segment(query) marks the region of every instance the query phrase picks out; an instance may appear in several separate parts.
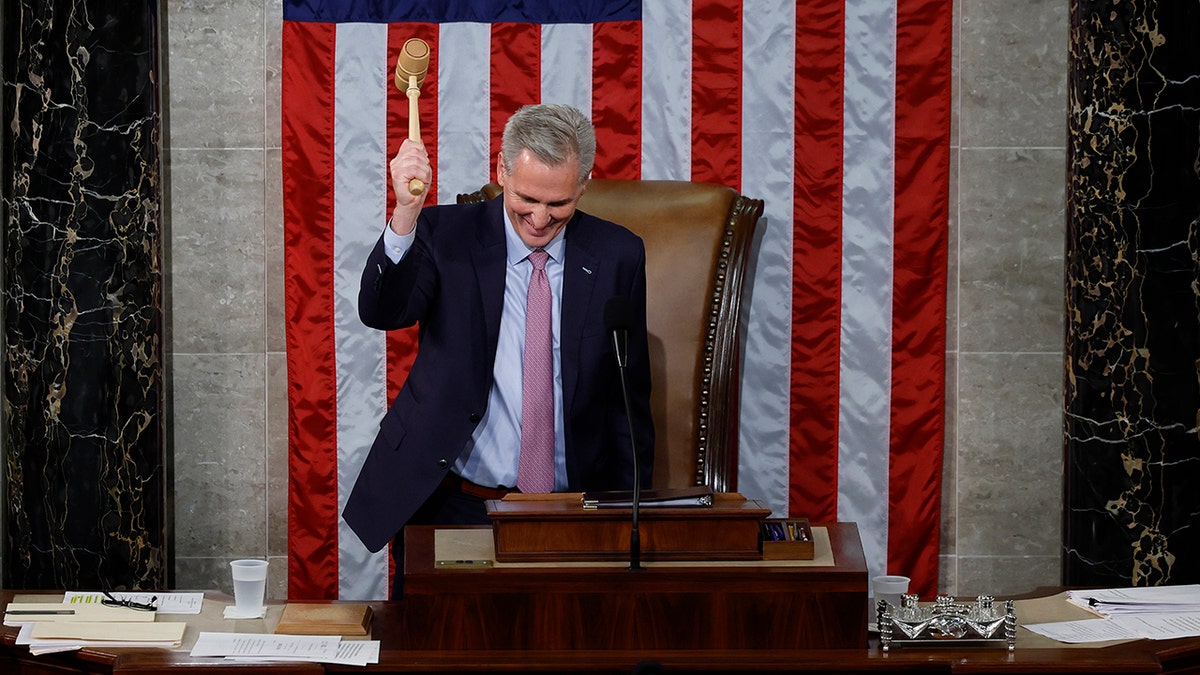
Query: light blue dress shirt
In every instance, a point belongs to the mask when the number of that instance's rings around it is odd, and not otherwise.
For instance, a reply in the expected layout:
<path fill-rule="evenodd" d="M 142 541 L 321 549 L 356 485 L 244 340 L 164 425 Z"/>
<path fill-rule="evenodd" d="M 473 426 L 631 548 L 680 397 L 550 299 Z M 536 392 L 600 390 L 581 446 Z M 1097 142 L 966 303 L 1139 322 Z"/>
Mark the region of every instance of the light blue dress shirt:
<path fill-rule="evenodd" d="M 498 344 L 487 408 L 479 425 L 454 464 L 453 472 L 470 481 L 485 486 L 515 486 L 519 462 L 522 401 L 522 369 L 526 300 L 532 269 L 527 256 L 532 250 L 517 236 L 505 208 L 504 217 L 507 254 L 505 288 Z M 546 267 L 552 295 L 552 340 L 554 371 L 555 444 L 555 490 L 564 490 L 567 486 L 564 437 L 560 334 L 565 228 L 545 248 L 549 256 Z M 398 263 L 415 239 L 415 232 L 405 236 L 396 235 L 389 226 L 384 233 L 384 244 L 390 259 Z"/>

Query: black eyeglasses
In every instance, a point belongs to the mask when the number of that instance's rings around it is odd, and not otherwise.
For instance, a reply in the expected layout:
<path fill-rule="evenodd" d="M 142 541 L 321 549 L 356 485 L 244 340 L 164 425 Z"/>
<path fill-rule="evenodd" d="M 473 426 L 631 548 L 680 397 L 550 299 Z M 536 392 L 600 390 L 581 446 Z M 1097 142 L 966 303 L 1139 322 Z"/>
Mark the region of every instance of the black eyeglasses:
<path fill-rule="evenodd" d="M 113 607 L 124 607 L 136 610 L 147 611 L 157 611 L 156 601 L 158 596 L 152 596 L 148 603 L 141 603 L 128 600 L 117 599 L 107 591 L 101 591 L 105 598 L 101 601 L 102 605 Z"/>

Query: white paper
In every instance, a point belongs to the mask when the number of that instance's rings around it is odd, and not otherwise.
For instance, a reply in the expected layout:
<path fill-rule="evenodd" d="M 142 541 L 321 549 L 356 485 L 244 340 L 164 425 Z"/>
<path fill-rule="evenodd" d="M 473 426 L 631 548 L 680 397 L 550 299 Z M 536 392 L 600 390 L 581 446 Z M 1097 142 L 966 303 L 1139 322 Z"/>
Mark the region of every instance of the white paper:
<path fill-rule="evenodd" d="M 265 618 L 267 610 L 266 605 L 254 612 L 248 612 L 240 610 L 234 605 L 229 605 L 224 608 L 223 613 L 223 618 L 232 620 L 255 619 Z"/>
<path fill-rule="evenodd" d="M 1065 643 L 1083 643 L 1100 642 L 1112 640 L 1123 640 L 1138 639 L 1140 636 L 1132 632 L 1127 628 L 1108 619 L 1089 619 L 1083 620 L 1023 625 L 1026 629 L 1043 636 Z"/>
<path fill-rule="evenodd" d="M 1124 614 L 1141 614 L 1160 613 L 1175 614 L 1200 612 L 1200 584 L 1185 585 L 1068 591 L 1068 600 L 1072 603 L 1106 616 L 1114 616 Z"/>
<path fill-rule="evenodd" d="M 152 598 L 158 597 L 154 604 L 158 607 L 157 612 L 161 614 L 201 614 L 204 593 L 200 592 L 166 592 L 162 593 L 148 592 L 114 592 L 109 593 L 118 600 L 126 600 L 138 603 L 149 604 Z M 102 602 L 105 598 L 102 593 L 68 591 L 64 597 L 64 602 L 90 604 Z"/>
<path fill-rule="evenodd" d="M 1157 640 L 1200 636 L 1200 613 L 1162 614 L 1126 615 L 1117 617 L 1025 625 L 1028 630 L 1064 643 L 1084 643 L 1147 638 Z"/>
<path fill-rule="evenodd" d="M 341 665 L 356 666 L 364 666 L 379 663 L 380 641 L 376 640 L 342 640 L 338 646 L 337 655 L 331 659 L 322 659 L 321 662 Z M 229 660 L 238 661 L 271 662 L 296 661 L 295 657 L 259 657 L 255 658 L 225 657 Z"/>
<path fill-rule="evenodd" d="M 323 662 L 336 658 L 341 640 L 340 636 L 310 636 L 208 632 L 201 632 L 190 653 L 194 657 L 282 657 L 292 660 L 319 661 Z"/>
<path fill-rule="evenodd" d="M 1151 639 L 1169 639 L 1200 636 L 1200 613 L 1187 613 L 1185 614 L 1152 614 L 1133 616 L 1125 616 L 1113 617 L 1112 621 L 1141 636 Z"/>

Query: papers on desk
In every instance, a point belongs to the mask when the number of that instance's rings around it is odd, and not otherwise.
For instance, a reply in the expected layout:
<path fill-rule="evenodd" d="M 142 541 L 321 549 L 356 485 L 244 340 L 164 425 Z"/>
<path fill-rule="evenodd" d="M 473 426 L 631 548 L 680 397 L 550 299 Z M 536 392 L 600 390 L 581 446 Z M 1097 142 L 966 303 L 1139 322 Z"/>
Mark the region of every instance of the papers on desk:
<path fill-rule="evenodd" d="M 1068 601 L 1107 617 L 1123 615 L 1164 614 L 1176 614 L 1200 612 L 1200 584 L 1167 586 L 1068 591 Z"/>
<path fill-rule="evenodd" d="M 34 655 L 77 650 L 85 646 L 142 647 L 175 648 L 181 645 L 186 622 L 167 622 L 108 624 L 100 623 L 76 622 L 72 623 L 29 623 L 21 625 L 15 644 L 28 646 L 30 653 Z"/>
<path fill-rule="evenodd" d="M 124 592 L 114 591 L 109 594 L 119 600 L 124 600 L 148 605 L 153 598 L 159 614 L 200 614 L 204 596 L 203 592 Z M 87 592 L 67 591 L 64 596 L 64 602 L 75 604 L 100 604 L 104 599 L 103 594 L 98 592 Z"/>
<path fill-rule="evenodd" d="M 90 645 L 123 646 L 177 647 L 181 646 L 186 622 L 156 622 L 156 612 L 93 604 L 49 603 L 14 603 L 6 605 L 4 624 L 20 628 L 15 644 L 28 646 L 31 653 L 36 654 L 75 650 Z"/>
<path fill-rule="evenodd" d="M 1068 591 L 1066 600 L 1103 618 L 1025 625 L 1028 630 L 1065 643 L 1081 643 L 1136 639 L 1168 639 L 1200 636 L 1200 585 L 1169 586 Z"/>
<path fill-rule="evenodd" d="M 181 644 L 187 622 L 110 623 L 77 622 L 71 623 L 39 622 L 31 625 L 30 636 L 33 641 L 62 640 L 104 643 L 109 644 L 114 642 L 148 644 L 160 646 L 177 646 Z"/>
<path fill-rule="evenodd" d="M 639 493 L 639 507 L 711 507 L 713 503 L 713 490 L 705 485 L 685 488 L 665 488 L 654 490 L 644 490 Z M 633 500 L 633 491 L 595 491 L 583 493 L 582 500 L 584 508 L 589 510 L 607 508 L 631 508 Z"/>
<path fill-rule="evenodd" d="M 127 622 L 154 622 L 156 613 L 123 607 L 113 607 L 101 605 L 74 606 L 67 603 L 13 603 L 6 605 L 4 616 L 5 625 L 16 626 L 28 623 Z"/>
<path fill-rule="evenodd" d="M 379 662 L 380 642 L 376 640 L 344 640 L 338 636 L 308 636 L 298 635 L 201 632 L 190 654 L 194 657 L 224 657 L 232 660 L 261 662 L 276 661 L 299 661 L 364 666 Z"/>
<path fill-rule="evenodd" d="M 1124 615 L 1107 619 L 1097 619 L 1025 625 L 1031 631 L 1058 641 L 1068 643 L 1085 643 L 1146 638 L 1151 639 L 1169 639 L 1200 636 L 1200 613 L 1164 614 Z"/>

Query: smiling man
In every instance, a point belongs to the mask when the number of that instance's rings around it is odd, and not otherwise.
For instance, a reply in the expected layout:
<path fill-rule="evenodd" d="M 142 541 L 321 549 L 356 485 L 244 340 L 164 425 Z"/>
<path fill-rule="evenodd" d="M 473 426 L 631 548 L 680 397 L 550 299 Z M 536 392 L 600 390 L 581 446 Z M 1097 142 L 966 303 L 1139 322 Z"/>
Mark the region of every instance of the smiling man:
<path fill-rule="evenodd" d="M 645 252 L 642 240 L 623 227 L 576 210 L 595 157 L 595 135 L 589 120 L 569 105 L 525 106 L 508 120 L 496 165 L 503 196 L 480 204 L 423 207 L 424 196 L 398 190 L 392 217 L 366 263 L 360 286 L 359 313 L 364 324 L 384 331 L 419 325 L 419 349 L 405 384 L 388 410 L 342 515 L 369 549 L 377 552 L 407 524 L 488 524 L 485 501 L 513 492 L 587 491 L 632 488 L 634 463 L 629 427 L 635 432 L 643 485 L 651 485 L 654 433 L 649 406 L 650 374 L 645 318 Z M 616 297 L 630 316 L 627 371 L 632 423 L 627 423 L 610 330 L 605 325 L 605 305 Z M 393 185 L 407 186 L 413 177 L 430 184 L 432 170 L 423 145 L 406 140 L 389 166 Z M 392 545 L 400 571 L 402 537 Z"/>

